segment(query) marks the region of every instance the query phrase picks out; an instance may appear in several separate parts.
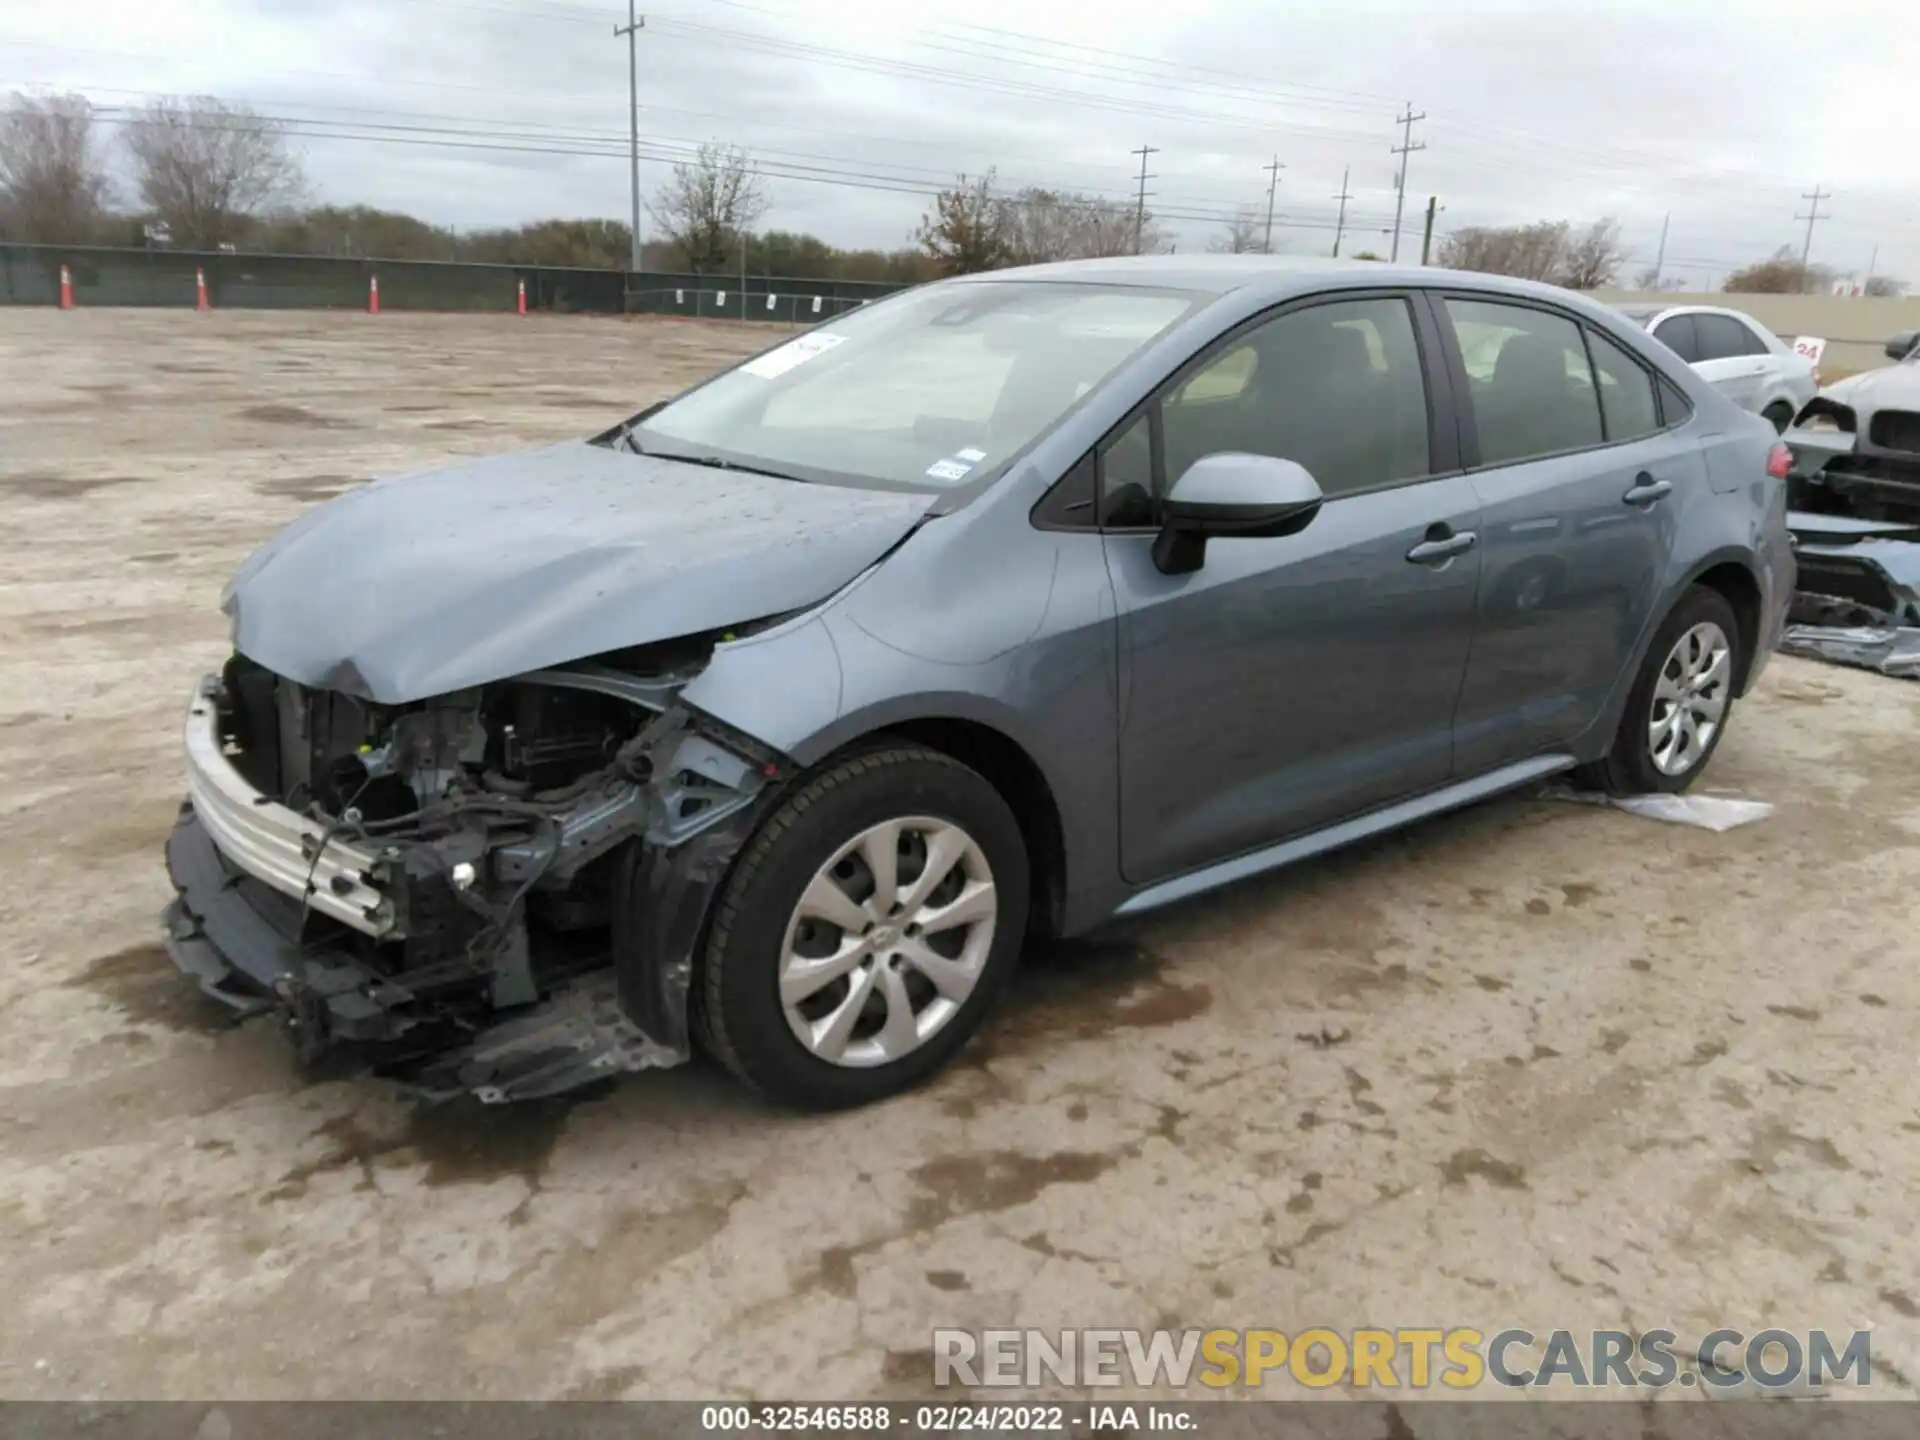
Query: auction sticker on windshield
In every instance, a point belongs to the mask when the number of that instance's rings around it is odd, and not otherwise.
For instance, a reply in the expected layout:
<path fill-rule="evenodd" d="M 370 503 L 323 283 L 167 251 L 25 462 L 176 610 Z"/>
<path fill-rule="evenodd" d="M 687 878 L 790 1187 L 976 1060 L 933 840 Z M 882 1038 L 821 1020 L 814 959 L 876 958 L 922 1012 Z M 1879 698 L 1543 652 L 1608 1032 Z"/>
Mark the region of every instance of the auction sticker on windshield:
<path fill-rule="evenodd" d="M 756 358 L 739 367 L 742 371 L 763 378 L 775 378 L 844 342 L 845 336 L 826 334 L 801 336 Z"/>

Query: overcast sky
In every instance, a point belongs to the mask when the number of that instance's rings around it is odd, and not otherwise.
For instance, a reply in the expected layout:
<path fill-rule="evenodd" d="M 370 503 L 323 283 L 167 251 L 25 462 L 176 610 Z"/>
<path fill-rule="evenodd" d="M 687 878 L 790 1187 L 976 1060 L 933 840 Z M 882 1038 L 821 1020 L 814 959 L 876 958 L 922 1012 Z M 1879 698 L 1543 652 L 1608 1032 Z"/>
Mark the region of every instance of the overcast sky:
<path fill-rule="evenodd" d="M 1398 111 L 1425 112 L 1413 129 L 1402 254 L 1416 254 L 1426 197 L 1439 196 L 1441 232 L 1456 225 L 1618 216 L 1638 268 L 1652 260 L 1668 213 L 1667 273 L 1700 284 L 1804 236 L 1805 191 L 1827 189 L 1812 256 L 1863 278 L 1878 246 L 1878 271 L 1920 282 L 1920 145 L 1912 144 L 1920 85 L 1920 8 L 1909 1 L 1670 0 L 1663 4 L 1514 0 L 1314 6 L 1258 0 L 941 0 L 929 7 L 812 0 L 660 0 L 638 44 L 642 141 L 657 156 L 715 139 L 745 146 L 769 169 L 767 226 L 809 230 L 841 245 L 905 245 L 926 202 L 916 191 L 994 165 L 1001 179 L 1131 196 L 1140 145 L 1154 145 L 1148 190 L 1183 250 L 1203 248 L 1236 206 L 1265 211 L 1268 160 L 1279 156 L 1279 248 L 1326 253 L 1345 166 L 1352 194 L 1346 252 L 1389 249 Z M 296 120 L 316 199 L 405 209 L 437 222 L 475 227 L 553 215 L 626 215 L 627 46 L 611 34 L 625 9 L 588 0 L 0 0 L 0 85 L 82 90 L 103 106 L 136 104 L 155 93 L 207 92 Z M 659 184 L 668 161 L 649 157 L 642 189 Z"/>

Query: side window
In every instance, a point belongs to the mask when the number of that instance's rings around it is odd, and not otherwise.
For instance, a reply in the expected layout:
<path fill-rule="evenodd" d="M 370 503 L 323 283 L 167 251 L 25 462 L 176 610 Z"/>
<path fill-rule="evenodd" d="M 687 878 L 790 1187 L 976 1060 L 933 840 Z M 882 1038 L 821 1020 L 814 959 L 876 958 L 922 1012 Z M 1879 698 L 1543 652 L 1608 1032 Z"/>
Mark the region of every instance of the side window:
<path fill-rule="evenodd" d="M 1647 370 L 1621 347 L 1598 331 L 1588 330 L 1588 340 L 1599 388 L 1606 438 L 1614 442 L 1638 438 L 1657 432 L 1661 428 L 1654 380 Z"/>
<path fill-rule="evenodd" d="M 1699 341 L 1695 326 L 1696 317 L 1689 314 L 1669 318 L 1661 322 L 1652 332 L 1654 336 L 1668 346 L 1684 361 L 1690 364 L 1702 358 Z"/>
<path fill-rule="evenodd" d="M 1662 376 L 1659 383 L 1663 424 L 1670 427 L 1683 423 L 1693 415 L 1693 406 L 1681 390 L 1670 380 Z"/>
<path fill-rule="evenodd" d="M 1757 346 L 1758 342 L 1745 325 L 1729 316 L 1701 314 L 1693 317 L 1699 338 L 1700 360 L 1718 360 L 1758 353 L 1749 346 Z"/>
<path fill-rule="evenodd" d="M 1153 523 L 1155 493 L 1152 436 L 1152 407 L 1147 408 L 1105 445 L 1100 454 L 1099 464 L 1102 496 L 1101 523 L 1108 528 L 1129 528 Z"/>
<path fill-rule="evenodd" d="M 1090 452 L 1051 488 L 1034 507 L 1030 519 L 1037 528 L 1052 530 L 1094 530 L 1098 524 L 1096 500 L 1096 457 Z"/>
<path fill-rule="evenodd" d="M 1745 354 L 1757 356 L 1764 356 L 1773 354 L 1773 346 L 1769 343 L 1766 332 L 1754 321 L 1750 318 L 1741 322 L 1745 335 L 1746 347 Z"/>
<path fill-rule="evenodd" d="M 1288 312 L 1245 333 L 1161 400 L 1164 476 L 1169 483 L 1206 454 L 1235 451 L 1293 459 L 1309 471 L 1329 497 L 1430 474 L 1428 407 L 1421 360 L 1409 303 L 1401 299 L 1360 299 L 1322 303 Z"/>
<path fill-rule="evenodd" d="M 1497 465 L 1596 446 L 1604 441 L 1596 386 L 1579 325 L 1569 319 L 1527 306 L 1450 297 L 1445 304 L 1463 352 L 1482 465 Z"/>

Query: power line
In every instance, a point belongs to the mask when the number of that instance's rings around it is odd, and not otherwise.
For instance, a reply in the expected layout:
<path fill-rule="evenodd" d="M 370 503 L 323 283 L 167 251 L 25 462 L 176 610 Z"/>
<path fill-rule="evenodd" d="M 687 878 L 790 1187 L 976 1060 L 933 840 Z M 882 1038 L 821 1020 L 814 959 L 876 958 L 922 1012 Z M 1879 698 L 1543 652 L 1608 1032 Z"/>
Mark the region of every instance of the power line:
<path fill-rule="evenodd" d="M 1400 166 L 1396 183 L 1396 204 L 1390 260 L 1396 264 L 1401 233 L 1408 160 L 1410 154 L 1426 148 L 1425 143 L 1411 141 L 1411 125 L 1426 118 L 1425 111 L 1415 115 L 1409 100 L 1405 115 L 1395 116 L 1396 122 L 1403 127 L 1402 145 L 1392 148 L 1389 152 L 1400 156 Z"/>
<path fill-rule="evenodd" d="M 1159 153 L 1158 148 L 1144 145 L 1138 149 L 1128 153 L 1140 156 L 1140 166 L 1136 204 L 1134 232 L 1134 251 L 1136 255 L 1141 254 L 1144 228 L 1145 204 L 1148 193 L 1146 186 L 1148 180 L 1153 178 L 1146 169 L 1150 154 Z"/>
<path fill-rule="evenodd" d="M 574 136 L 456 127 L 319 121 L 263 112 L 259 118 L 272 122 L 288 137 L 346 142 L 408 145 L 434 149 L 624 159 L 628 147 L 610 134 Z M 788 160 L 764 162 L 759 168 L 770 177 L 886 193 L 930 197 L 941 193 L 942 185 L 909 177 Z M 698 144 L 673 144 L 656 140 L 643 143 L 641 159 L 649 164 L 682 164 L 698 158 Z M 1163 218 L 1208 223 L 1226 223 L 1234 217 L 1232 210 L 1166 206 L 1157 211 Z M 136 121 L 137 113 L 120 107 L 104 107 L 96 113 L 103 124 L 120 125 Z M 1276 226 L 1305 230 L 1332 229 L 1332 221 L 1276 219 Z M 1043 197 L 1026 198 L 1008 195 L 1003 202 L 1016 205 L 1058 203 Z M 195 128 L 231 132 L 241 127 L 205 122 L 191 122 Z M 1030 189 L 1059 192 L 1072 186 L 1035 184 Z M 1097 195 L 1088 197 L 1088 204 L 1114 203 Z"/>

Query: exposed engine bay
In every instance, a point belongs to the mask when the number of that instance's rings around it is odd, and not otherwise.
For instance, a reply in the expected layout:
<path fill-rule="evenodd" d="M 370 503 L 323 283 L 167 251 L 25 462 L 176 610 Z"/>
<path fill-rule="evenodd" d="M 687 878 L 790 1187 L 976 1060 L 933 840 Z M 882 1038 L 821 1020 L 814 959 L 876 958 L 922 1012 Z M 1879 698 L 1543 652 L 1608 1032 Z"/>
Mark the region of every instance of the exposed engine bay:
<path fill-rule="evenodd" d="M 169 915 L 169 950 L 209 993 L 244 1013 L 277 1011 L 306 1063 L 346 1053 L 437 1095 L 471 1090 L 494 1102 L 551 1093 L 623 1070 L 678 1063 L 688 1055 L 686 995 L 707 901 L 787 769 L 785 760 L 677 700 L 728 633 L 645 647 L 403 705 L 385 705 L 293 682 L 238 654 L 203 684 L 188 717 L 189 797 L 168 848 L 179 896 Z"/>

